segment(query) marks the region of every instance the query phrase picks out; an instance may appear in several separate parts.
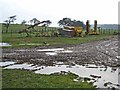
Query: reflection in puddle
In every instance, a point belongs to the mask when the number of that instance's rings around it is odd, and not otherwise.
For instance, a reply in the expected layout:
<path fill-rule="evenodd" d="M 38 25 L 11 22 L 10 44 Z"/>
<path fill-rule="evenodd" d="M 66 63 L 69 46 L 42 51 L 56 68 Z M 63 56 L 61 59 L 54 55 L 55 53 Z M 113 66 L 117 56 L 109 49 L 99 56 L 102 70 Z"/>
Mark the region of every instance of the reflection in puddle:
<path fill-rule="evenodd" d="M 50 55 L 57 55 L 57 53 L 55 52 L 48 52 L 45 54 Z"/>
<path fill-rule="evenodd" d="M 22 64 L 17 64 L 6 67 L 4 68 L 7 69 L 25 69 L 32 70 L 39 69 L 41 67 L 31 66 L 34 64 L 29 64 L 26 63 Z"/>
<path fill-rule="evenodd" d="M 120 59 L 120 56 L 117 56 L 115 57 Z"/>
<path fill-rule="evenodd" d="M 69 50 L 65 50 L 60 53 L 72 53 L 74 51 Z"/>
<path fill-rule="evenodd" d="M 35 43 L 27 43 L 23 44 L 18 44 L 21 45 L 41 45 L 43 44 Z"/>
<path fill-rule="evenodd" d="M 69 72 L 69 71 L 78 75 L 81 77 L 84 77 L 93 78 L 93 76 L 96 77 L 101 77 L 95 81 L 97 82 L 94 82 L 94 85 L 96 85 L 100 88 L 104 88 L 104 83 L 107 82 L 111 82 L 117 84 L 118 82 L 118 69 L 115 70 L 117 71 L 111 72 L 111 69 L 113 68 L 107 67 L 107 70 L 105 71 L 106 68 L 101 67 L 95 68 L 87 68 L 84 66 L 77 65 L 75 66 L 69 67 L 69 65 L 58 65 L 54 66 L 50 66 L 43 68 L 45 69 L 35 71 L 35 73 L 45 74 L 49 74 L 62 71 Z"/>
<path fill-rule="evenodd" d="M 11 61 L 8 61 L 4 62 L 0 62 L 0 66 L 6 66 L 11 65 L 17 63 L 12 61 Z"/>
<path fill-rule="evenodd" d="M 20 64 L 13 64 L 15 63 L 16 62 L 8 61 L 6 62 L 0 62 L 0 66 L 3 66 L 11 64 L 15 65 L 11 65 L 4 68 L 5 69 L 25 69 L 32 70 L 37 74 L 50 74 L 63 71 L 68 72 L 70 71 L 71 72 L 75 74 L 80 76 L 81 77 L 85 77 L 90 78 L 93 83 L 94 81 L 94 85 L 97 85 L 97 87 L 102 88 L 107 88 L 104 85 L 104 84 L 109 82 L 114 83 L 110 85 L 112 86 L 112 85 L 117 88 L 115 85 L 118 84 L 118 68 L 113 67 L 115 68 L 100 66 L 99 66 L 88 64 L 84 66 L 78 65 L 73 66 L 67 65 L 62 65 L 65 63 L 60 62 L 56 63 L 58 64 L 54 66 L 39 66 L 32 64 L 26 64 L 28 63 Z"/>
<path fill-rule="evenodd" d="M 70 53 L 74 52 L 70 50 L 66 50 L 63 48 L 53 48 L 51 49 L 39 49 L 35 51 L 46 53 L 44 54 L 49 55 L 58 55 L 60 53 Z M 27 51 L 31 51 L 27 49 L 21 49 L 19 50 L 15 50 L 18 51 L 23 52 Z"/>
<path fill-rule="evenodd" d="M 47 52 L 44 54 L 51 55 L 57 55 L 59 53 L 72 53 L 74 51 L 68 50 L 64 50 L 64 48 L 55 48 L 51 49 L 40 49 L 36 51 L 43 52 Z"/>
<path fill-rule="evenodd" d="M 0 43 L 0 46 L 12 46 L 10 44 L 6 43 Z"/>
<path fill-rule="evenodd" d="M 40 49 L 36 51 L 45 52 L 50 52 L 61 51 L 65 49 L 63 48 L 55 48 L 51 49 Z"/>

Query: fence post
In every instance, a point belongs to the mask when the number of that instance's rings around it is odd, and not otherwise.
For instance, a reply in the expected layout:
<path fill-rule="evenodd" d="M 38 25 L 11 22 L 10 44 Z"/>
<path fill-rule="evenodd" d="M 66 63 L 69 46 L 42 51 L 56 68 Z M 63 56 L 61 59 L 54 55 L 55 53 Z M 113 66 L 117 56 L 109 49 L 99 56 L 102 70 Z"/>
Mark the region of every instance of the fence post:
<path fill-rule="evenodd" d="M 12 29 L 10 30 L 11 32 L 11 38 L 12 36 Z"/>
<path fill-rule="evenodd" d="M 103 29 L 103 35 L 105 30 L 106 29 Z"/>
<path fill-rule="evenodd" d="M 109 35 L 110 33 L 110 28 L 109 30 Z"/>
<path fill-rule="evenodd" d="M 101 27 L 100 32 L 102 35 L 102 29 Z"/>
<path fill-rule="evenodd" d="M 113 29 L 111 29 L 112 35 L 113 33 Z"/>

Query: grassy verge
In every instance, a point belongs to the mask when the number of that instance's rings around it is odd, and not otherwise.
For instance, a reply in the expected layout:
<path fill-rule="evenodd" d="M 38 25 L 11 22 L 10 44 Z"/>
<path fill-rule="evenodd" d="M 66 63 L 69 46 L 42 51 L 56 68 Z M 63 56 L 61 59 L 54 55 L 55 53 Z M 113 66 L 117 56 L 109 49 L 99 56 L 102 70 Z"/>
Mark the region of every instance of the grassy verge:
<path fill-rule="evenodd" d="M 2 78 L 3 76 L 2 82 L 3 88 L 96 88 L 94 87 L 93 86 L 93 85 L 86 82 L 77 82 L 73 81 L 73 79 L 78 77 L 77 75 L 70 73 L 66 74 L 68 75 L 56 74 L 47 75 L 41 74 L 35 74 L 32 72 L 24 70 L 8 70 L 3 69 Z"/>
<path fill-rule="evenodd" d="M 83 37 L 75 37 L 71 38 L 63 37 L 59 36 L 61 37 L 25 37 L 25 35 L 17 34 L 16 33 L 11 36 L 8 32 L 8 34 L 3 34 L 2 37 L 2 42 L 4 42 L 8 43 L 12 45 L 12 47 L 32 47 L 36 46 L 51 45 L 57 45 L 72 44 L 78 44 L 85 43 L 87 42 L 100 40 L 105 39 L 111 37 L 113 37 L 113 35 L 106 34 L 100 35 L 91 35 Z"/>

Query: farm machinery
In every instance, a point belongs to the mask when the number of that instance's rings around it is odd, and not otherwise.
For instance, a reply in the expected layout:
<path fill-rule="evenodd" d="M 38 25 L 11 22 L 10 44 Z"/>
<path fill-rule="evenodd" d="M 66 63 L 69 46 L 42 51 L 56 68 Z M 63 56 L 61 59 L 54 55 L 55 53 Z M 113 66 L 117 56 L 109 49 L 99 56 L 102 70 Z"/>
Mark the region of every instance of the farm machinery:
<path fill-rule="evenodd" d="M 99 35 L 99 32 L 97 30 L 97 20 L 94 21 L 94 29 L 91 29 L 90 31 L 90 27 L 89 20 L 87 20 L 86 25 L 86 33 L 85 31 L 86 35 Z"/>
<path fill-rule="evenodd" d="M 59 30 L 59 32 L 62 36 L 71 37 L 78 36 L 83 37 L 83 27 L 79 26 L 75 27 L 76 26 L 63 26 L 63 28 Z M 89 19 L 88 21 L 87 19 L 86 26 L 86 30 L 85 34 L 88 35 L 99 35 L 99 33 L 97 29 L 97 20 L 94 21 L 94 29 L 90 29 Z"/>
<path fill-rule="evenodd" d="M 73 26 L 63 26 L 63 30 L 62 31 L 64 31 L 64 34 L 70 35 L 69 36 L 82 36 L 82 31 L 83 31 L 83 28 L 82 27 L 73 27 Z M 65 33 L 66 32 L 66 33 Z"/>

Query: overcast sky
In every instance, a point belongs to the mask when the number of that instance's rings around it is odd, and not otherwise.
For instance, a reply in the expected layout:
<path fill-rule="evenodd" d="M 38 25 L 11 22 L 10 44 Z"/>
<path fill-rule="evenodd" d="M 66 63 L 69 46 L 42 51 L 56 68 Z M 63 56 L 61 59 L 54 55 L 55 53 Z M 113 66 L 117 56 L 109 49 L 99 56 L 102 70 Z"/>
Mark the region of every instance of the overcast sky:
<path fill-rule="evenodd" d="M 50 20 L 52 21 L 52 25 L 50 26 L 58 26 L 57 22 L 61 19 L 65 17 L 71 18 L 73 21 L 73 19 L 83 21 L 85 24 L 86 20 L 90 20 L 90 23 L 93 24 L 94 22 L 94 20 L 98 20 L 98 23 L 101 24 L 117 24 L 118 22 L 118 1 L 120 0 L 0 0 L 0 22 L 4 21 L 4 20 L 8 19 L 8 17 L 13 15 L 17 15 L 17 19 L 16 22 L 22 22 L 20 21 L 25 20 L 27 21 L 33 18 L 36 18 L 41 21 L 44 20 Z"/>

